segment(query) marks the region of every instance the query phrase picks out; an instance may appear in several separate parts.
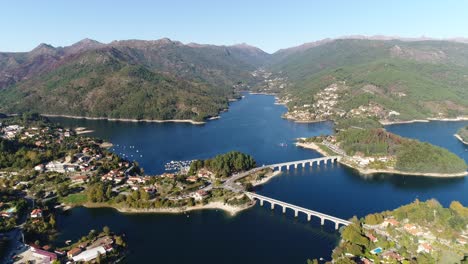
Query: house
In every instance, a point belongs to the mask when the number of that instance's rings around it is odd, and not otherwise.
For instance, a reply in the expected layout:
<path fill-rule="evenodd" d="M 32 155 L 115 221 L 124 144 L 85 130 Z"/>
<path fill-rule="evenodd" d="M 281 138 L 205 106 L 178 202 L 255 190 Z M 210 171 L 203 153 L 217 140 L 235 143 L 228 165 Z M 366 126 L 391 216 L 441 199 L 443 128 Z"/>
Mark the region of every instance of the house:
<path fill-rule="evenodd" d="M 75 176 L 71 177 L 72 184 L 73 183 L 84 183 L 88 180 L 88 176 L 84 175 L 78 175 L 80 176 Z"/>
<path fill-rule="evenodd" d="M 172 179 L 174 179 L 176 175 L 172 173 L 165 173 L 160 176 L 162 177 Z"/>
<path fill-rule="evenodd" d="M 198 190 L 198 191 L 194 193 L 194 196 L 195 200 L 201 200 L 209 194 L 204 190 Z"/>
<path fill-rule="evenodd" d="M 119 176 L 115 177 L 114 176 L 113 182 L 117 184 L 122 182 L 125 178 L 124 176 L 118 177 Z"/>
<path fill-rule="evenodd" d="M 467 240 L 461 237 L 459 239 L 458 237 L 456 241 L 461 244 L 463 245 L 467 244 Z"/>
<path fill-rule="evenodd" d="M 378 240 L 373 234 L 369 233 L 367 233 L 366 236 L 367 238 L 368 236 L 369 240 L 375 243 L 376 242 L 378 242 Z"/>
<path fill-rule="evenodd" d="M 44 263 L 47 263 L 57 260 L 57 255 L 54 253 L 40 249 L 34 247 L 30 247 L 30 251 L 31 251 L 33 256 L 40 259 L 44 260 Z"/>
<path fill-rule="evenodd" d="M 0 215 L 1 217 L 8 218 L 12 217 L 12 213 L 10 212 L 1 212 Z"/>
<path fill-rule="evenodd" d="M 393 251 L 387 251 L 382 254 L 382 257 L 387 260 L 396 260 L 400 262 L 404 259 L 401 255 Z"/>
<path fill-rule="evenodd" d="M 144 191 L 150 194 L 155 194 L 157 190 L 152 186 L 146 186 L 142 188 L 144 189 Z"/>
<path fill-rule="evenodd" d="M 42 210 L 40 209 L 34 209 L 30 214 L 31 218 L 37 218 L 42 217 Z"/>
<path fill-rule="evenodd" d="M 360 259 L 358 263 L 363 264 L 373 264 L 373 262 L 368 259 L 363 257 L 363 258 Z"/>
<path fill-rule="evenodd" d="M 74 248 L 72 249 L 67 252 L 67 256 L 68 258 L 72 258 L 76 256 L 82 252 L 83 251 L 79 248 Z"/>
<path fill-rule="evenodd" d="M 433 249 L 431 245 L 427 243 L 422 243 L 418 245 L 417 253 L 423 252 L 430 253 L 431 253 L 432 249 Z"/>
<path fill-rule="evenodd" d="M 71 258 L 76 262 L 81 261 L 85 262 L 93 260 L 99 256 L 100 255 L 105 255 L 107 251 L 106 250 L 103 246 L 99 246 L 82 252 L 79 254 Z"/>
<path fill-rule="evenodd" d="M 200 169 L 198 173 L 198 177 L 204 178 L 208 178 L 208 179 L 212 177 L 213 175 L 213 173 L 203 168 L 201 169 Z"/>
<path fill-rule="evenodd" d="M 398 226 L 399 224 L 399 223 L 396 219 L 392 218 L 386 218 L 383 223 L 384 223 L 385 226 L 391 225 L 394 226 Z"/>
<path fill-rule="evenodd" d="M 113 248 L 111 244 L 106 244 L 108 245 L 104 245 L 104 250 L 105 248 L 106 252 L 109 252 L 113 250 Z"/>
<path fill-rule="evenodd" d="M 35 171 L 38 171 L 43 172 L 45 170 L 45 166 L 42 164 L 38 164 L 40 165 L 36 165 L 34 168 Z"/>
<path fill-rule="evenodd" d="M 192 182 L 192 183 L 197 181 L 198 178 L 195 176 L 190 176 L 186 178 L 186 181 L 191 182 Z"/>

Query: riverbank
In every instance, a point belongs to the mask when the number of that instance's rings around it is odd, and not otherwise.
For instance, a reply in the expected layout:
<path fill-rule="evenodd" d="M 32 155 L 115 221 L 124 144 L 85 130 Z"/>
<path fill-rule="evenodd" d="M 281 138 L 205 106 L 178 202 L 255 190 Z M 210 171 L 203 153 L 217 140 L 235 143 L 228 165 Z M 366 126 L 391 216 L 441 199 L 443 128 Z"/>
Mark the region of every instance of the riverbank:
<path fill-rule="evenodd" d="M 316 144 L 312 142 L 308 143 L 304 143 L 296 142 L 296 146 L 308 149 L 311 149 L 316 151 L 326 157 L 331 155 L 321 148 Z"/>
<path fill-rule="evenodd" d="M 455 177 L 463 177 L 468 175 L 468 171 L 457 173 L 434 173 L 412 172 L 407 172 L 398 170 L 390 169 L 370 169 L 358 167 L 351 163 L 347 162 L 346 158 L 342 158 L 337 161 L 341 164 L 358 171 L 360 174 L 367 175 L 380 174 L 378 173 L 385 174 L 394 174 L 412 176 L 438 177 L 444 178 Z M 296 142 L 296 146 L 317 151 L 324 156 L 331 156 L 327 152 L 322 149 L 316 144 L 312 142 L 310 143 L 302 143 Z"/>
<path fill-rule="evenodd" d="M 464 141 L 462 137 L 459 135 L 458 134 L 454 134 L 455 137 L 460 141 L 466 145 L 468 145 L 468 142 Z"/>
<path fill-rule="evenodd" d="M 128 214 L 149 214 L 153 213 L 158 214 L 181 214 L 186 213 L 191 211 L 202 210 L 221 210 L 227 213 L 232 216 L 234 216 L 238 213 L 249 208 L 255 206 L 255 201 L 245 206 L 241 207 L 229 205 L 222 202 L 211 202 L 204 205 L 197 205 L 188 207 L 168 208 L 137 208 L 121 207 L 110 204 L 104 203 L 87 203 L 82 205 L 83 207 L 90 208 L 112 208 L 116 210 L 121 213 Z"/>
<path fill-rule="evenodd" d="M 144 119 L 134 119 L 118 118 L 96 117 L 77 116 L 71 115 L 67 115 L 45 114 L 41 114 L 42 116 L 49 117 L 58 117 L 75 119 L 96 120 L 116 121 L 123 122 L 138 122 L 159 123 L 189 123 L 195 125 L 202 125 L 207 123 L 203 121 L 197 121 L 186 119 L 176 119 L 166 120 Z"/>
<path fill-rule="evenodd" d="M 459 116 L 461 117 L 451 118 L 433 118 L 419 119 L 404 121 L 393 121 L 379 120 L 379 122 L 383 125 L 403 124 L 417 123 L 424 122 L 424 123 L 434 121 L 454 122 L 461 121 L 468 121 L 468 117 L 464 116 Z"/>

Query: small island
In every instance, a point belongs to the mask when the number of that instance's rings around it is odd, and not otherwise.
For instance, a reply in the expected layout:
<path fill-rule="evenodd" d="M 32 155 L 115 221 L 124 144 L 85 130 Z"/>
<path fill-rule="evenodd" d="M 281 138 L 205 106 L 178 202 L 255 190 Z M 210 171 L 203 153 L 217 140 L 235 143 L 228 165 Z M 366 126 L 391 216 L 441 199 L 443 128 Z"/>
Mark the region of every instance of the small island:
<path fill-rule="evenodd" d="M 430 200 L 423 202 L 417 200 L 412 203 L 393 210 L 380 213 L 370 214 L 361 219 L 353 218 L 351 224 L 343 228 L 341 232 L 341 240 L 338 246 L 333 250 L 331 263 L 343 264 L 362 263 L 368 264 L 373 263 L 423 263 L 427 264 L 444 263 L 468 263 L 468 232 L 467 228 L 468 222 L 468 208 L 463 206 L 460 202 L 453 201 L 448 208 L 444 208 L 437 200 Z M 306 261 L 311 264 L 319 263 L 317 259 Z"/>
<path fill-rule="evenodd" d="M 386 131 L 376 120 L 365 118 L 355 118 L 338 121 L 336 127 L 336 133 L 333 135 L 299 139 L 297 145 L 301 147 L 313 149 L 326 156 L 340 156 L 340 163 L 355 169 L 364 174 L 387 173 L 396 174 L 441 177 L 453 177 L 466 176 L 468 167 L 464 160 L 447 150 L 433 145 L 415 140 L 402 137 Z"/>
<path fill-rule="evenodd" d="M 456 138 L 466 145 L 468 145 L 468 126 L 466 126 L 461 128 L 460 128 L 455 135 Z"/>

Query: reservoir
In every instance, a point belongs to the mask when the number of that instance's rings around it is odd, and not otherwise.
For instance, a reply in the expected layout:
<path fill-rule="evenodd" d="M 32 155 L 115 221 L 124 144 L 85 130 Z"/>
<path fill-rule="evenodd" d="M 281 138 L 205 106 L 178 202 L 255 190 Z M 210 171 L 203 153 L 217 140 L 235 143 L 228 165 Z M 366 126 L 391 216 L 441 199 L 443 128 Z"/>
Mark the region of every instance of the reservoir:
<path fill-rule="evenodd" d="M 339 240 L 339 233 L 334 230 L 334 225 L 329 222 L 322 227 L 318 218 L 307 223 L 305 214 L 295 219 L 290 211 L 284 216 L 279 207 L 272 211 L 269 206 L 256 206 L 233 217 L 216 210 L 200 211 L 177 215 L 147 214 L 122 214 L 112 209 L 99 209 L 75 208 L 57 218 L 60 233 L 57 242 L 61 243 L 69 239 L 75 241 L 92 229 L 100 230 L 106 225 L 115 231 L 126 234 L 130 252 L 125 263 L 305 263 L 307 258 L 319 258 L 330 259 L 331 252 Z M 321 155 L 311 150 L 298 148 L 293 144 L 296 138 L 333 133 L 333 124 L 329 122 L 303 124 L 286 121 L 280 117 L 287 109 L 283 106 L 274 104 L 274 96 L 248 95 L 242 100 L 231 104 L 229 111 L 221 114 L 221 118 L 202 125 L 194 125 L 182 123 L 138 123 L 52 118 L 68 127 L 84 127 L 95 131 L 92 135 L 112 142 L 114 152 L 129 159 L 138 161 L 148 175 L 164 173 L 164 164 L 172 160 L 204 159 L 233 150 L 237 150 L 252 155 L 259 165 L 314 158 Z M 361 176 L 354 170 L 335 164 L 324 166 L 286 171 L 266 184 L 255 189 L 259 194 L 345 219 L 385 210 L 390 210 L 418 199 L 423 200 L 435 198 L 447 207 L 453 199 L 468 205 L 468 181 L 464 178 L 431 178 L 412 176 L 388 175 Z M 468 161 L 468 149 L 452 135 L 461 127 L 467 124 L 466 122 L 437 122 L 404 124 L 387 126 L 388 130 L 397 134 L 429 142 L 446 148 Z"/>

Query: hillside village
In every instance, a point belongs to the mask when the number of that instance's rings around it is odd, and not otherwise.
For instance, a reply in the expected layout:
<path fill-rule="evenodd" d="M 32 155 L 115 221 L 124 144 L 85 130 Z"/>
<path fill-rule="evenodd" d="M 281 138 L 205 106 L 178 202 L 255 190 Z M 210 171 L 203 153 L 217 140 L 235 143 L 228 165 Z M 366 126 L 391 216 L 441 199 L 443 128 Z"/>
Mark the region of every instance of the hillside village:
<path fill-rule="evenodd" d="M 333 252 L 333 263 L 347 263 L 351 260 L 355 263 L 369 264 L 374 263 L 416 263 L 459 263 L 466 260 L 466 252 L 468 252 L 468 215 L 465 208 L 459 202 L 452 202 L 449 208 L 443 208 L 435 199 L 424 202 L 417 201 L 401 207 L 393 211 L 374 214 L 369 215 L 362 219 L 354 219 L 352 224 L 344 229 L 342 235 L 343 239 L 338 247 Z"/>

